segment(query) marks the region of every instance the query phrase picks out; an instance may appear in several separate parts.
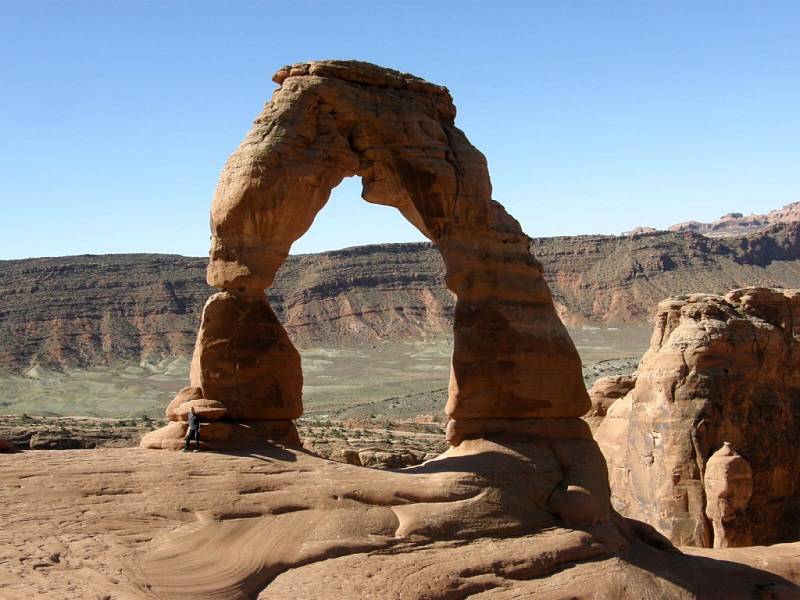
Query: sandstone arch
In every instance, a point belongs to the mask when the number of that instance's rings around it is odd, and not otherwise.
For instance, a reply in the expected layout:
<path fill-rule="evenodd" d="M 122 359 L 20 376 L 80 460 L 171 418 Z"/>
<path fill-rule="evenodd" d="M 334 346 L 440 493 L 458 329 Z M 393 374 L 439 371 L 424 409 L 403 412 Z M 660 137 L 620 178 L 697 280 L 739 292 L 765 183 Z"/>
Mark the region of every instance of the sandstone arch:
<path fill-rule="evenodd" d="M 171 418 L 179 419 L 174 410 L 187 401 L 214 400 L 215 418 L 238 423 L 258 423 L 259 435 L 266 435 L 266 423 L 283 422 L 282 434 L 292 429 L 285 422 L 300 416 L 302 377 L 299 357 L 263 294 L 294 243 L 310 226 L 332 191 L 345 177 L 360 176 L 366 201 L 395 207 L 441 250 L 447 270 L 447 286 L 455 293 L 454 348 L 446 413 L 453 419 L 448 433 L 453 443 L 482 429 L 503 430 L 510 426 L 498 420 L 580 417 L 589 407 L 577 351 L 557 315 L 539 263 L 528 253 L 529 240 L 518 224 L 492 197 L 486 159 L 454 124 L 455 108 L 447 89 L 407 74 L 355 61 L 319 61 L 284 67 L 272 78 L 279 86 L 222 172 L 211 210 L 211 246 L 207 282 L 223 291 L 211 297 L 205 307 L 191 368 L 191 385 L 173 401 Z M 174 434 L 146 438 L 144 445 L 160 447 Z M 220 427 L 219 438 L 237 438 L 241 433 Z"/>

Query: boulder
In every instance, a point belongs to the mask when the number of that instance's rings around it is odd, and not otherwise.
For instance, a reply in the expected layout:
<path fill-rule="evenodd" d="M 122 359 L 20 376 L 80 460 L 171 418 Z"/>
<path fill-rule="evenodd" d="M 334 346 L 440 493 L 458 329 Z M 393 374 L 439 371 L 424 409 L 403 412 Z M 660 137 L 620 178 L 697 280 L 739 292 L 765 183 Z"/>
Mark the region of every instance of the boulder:
<path fill-rule="evenodd" d="M 634 387 L 636 380 L 636 374 L 609 376 L 597 378 L 589 391 L 589 396 L 591 403 L 591 409 L 583 416 L 590 417 L 604 417 L 612 404 L 618 399 L 624 396 Z"/>
<path fill-rule="evenodd" d="M 228 412 L 226 406 L 217 401 L 201 398 L 184 402 L 174 411 L 179 420 L 183 421 L 187 421 L 192 408 L 194 408 L 197 415 L 201 421 L 214 421 L 224 418 Z"/>
<path fill-rule="evenodd" d="M 197 400 L 202 398 L 202 390 L 198 387 L 188 386 L 181 389 L 176 395 L 167 407 L 166 411 L 166 415 L 169 420 L 174 421 L 181 420 L 178 416 L 176 411 L 183 403 L 193 400 Z"/>

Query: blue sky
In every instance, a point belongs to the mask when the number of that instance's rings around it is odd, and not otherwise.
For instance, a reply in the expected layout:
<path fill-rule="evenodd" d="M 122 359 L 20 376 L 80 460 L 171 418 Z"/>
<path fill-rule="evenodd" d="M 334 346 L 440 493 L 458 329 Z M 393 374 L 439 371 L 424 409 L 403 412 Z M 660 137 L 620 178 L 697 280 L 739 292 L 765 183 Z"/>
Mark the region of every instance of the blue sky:
<path fill-rule="evenodd" d="M 204 256 L 208 246 L 208 211 L 219 171 L 275 87 L 269 78 L 281 65 L 316 58 L 362 59 L 406 71 L 450 87 L 458 109 L 457 123 L 488 158 L 495 196 L 532 236 L 619 232 L 641 225 L 661 227 L 688 219 L 711 220 L 728 211 L 763 212 L 800 199 L 800 2 L 569 2 L 436 1 L 240 2 L 45 2 L 0 0 L 0 192 L 4 231 L 0 239 L 0 258 L 111 252 L 167 252 Z M 420 237 L 393 209 L 361 202 L 358 182 L 349 179 L 338 188 L 308 234 L 295 244 L 292 252 L 311 252 L 365 243 L 414 240 Z"/>

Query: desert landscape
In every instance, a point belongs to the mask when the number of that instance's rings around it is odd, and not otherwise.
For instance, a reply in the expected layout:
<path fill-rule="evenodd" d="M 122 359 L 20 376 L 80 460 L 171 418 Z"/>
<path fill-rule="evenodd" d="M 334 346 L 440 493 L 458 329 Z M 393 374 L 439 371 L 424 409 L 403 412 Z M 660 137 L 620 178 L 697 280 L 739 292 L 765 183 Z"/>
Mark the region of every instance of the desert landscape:
<path fill-rule="evenodd" d="M 0 194 L 4 227 L 0 242 L 0 600 L 800 600 L 800 169 L 799 4 L 784 0 L 686 3 L 360 0 L 245 1 L 9 0 L 0 3 Z"/>
<path fill-rule="evenodd" d="M 273 78 L 278 88 L 222 171 L 211 211 L 211 248 L 209 260 L 170 255 L 93 255 L 0 261 L 0 481 L 0 598 L 434 599 L 477 598 L 800 598 L 800 253 L 798 204 L 763 215 L 728 214 L 716 223 L 683 223 L 662 232 L 644 227 L 619 235 L 530 238 L 492 195 L 487 161 L 455 124 L 455 109 L 448 89 L 406 73 L 359 61 L 314 61 L 282 67 Z M 431 243 L 364 246 L 318 254 L 288 255 L 343 177 L 360 176 L 365 201 L 395 206 Z M 199 419 L 201 453 L 182 454 L 188 431 Z"/>

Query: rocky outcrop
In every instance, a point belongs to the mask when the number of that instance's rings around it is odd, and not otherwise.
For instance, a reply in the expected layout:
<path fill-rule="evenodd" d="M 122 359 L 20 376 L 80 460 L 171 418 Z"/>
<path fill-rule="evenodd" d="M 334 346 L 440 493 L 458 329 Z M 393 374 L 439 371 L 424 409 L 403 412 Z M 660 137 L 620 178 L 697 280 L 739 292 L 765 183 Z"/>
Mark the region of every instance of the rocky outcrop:
<path fill-rule="evenodd" d="M 605 418 L 608 411 L 614 402 L 623 397 L 634 387 L 637 374 L 604 376 L 595 380 L 589 391 L 589 395 L 591 403 L 591 408 L 583 417 L 594 433 Z"/>
<path fill-rule="evenodd" d="M 584 416 L 595 417 L 604 417 L 612 404 L 618 399 L 626 395 L 634 386 L 636 382 L 636 374 L 630 374 L 628 375 L 621 375 L 601 377 L 596 380 L 589 391 L 589 395 L 591 403 L 591 410 Z"/>
<path fill-rule="evenodd" d="M 717 220 L 709 223 L 703 223 L 696 221 L 690 221 L 673 225 L 668 229 L 678 232 L 691 231 L 711 237 L 727 237 L 740 235 L 746 232 L 762 231 L 767 227 L 778 224 L 797 223 L 800 219 L 800 202 L 794 202 L 772 211 L 764 215 L 755 214 L 745 215 L 741 213 L 728 213 Z"/>
<path fill-rule="evenodd" d="M 783 539 L 794 539 L 787 510 L 796 501 L 800 463 L 800 323 L 800 292 L 747 287 L 722 296 L 698 295 L 661 302 L 650 347 L 641 361 L 633 390 L 612 405 L 595 435 L 607 460 L 614 507 L 624 515 L 650 523 L 675 543 L 700 546 L 733 546 L 770 543 Z"/>
<path fill-rule="evenodd" d="M 7 440 L 0 438 L 0 453 L 5 453 L 12 452 L 14 448 L 12 444 Z"/>

